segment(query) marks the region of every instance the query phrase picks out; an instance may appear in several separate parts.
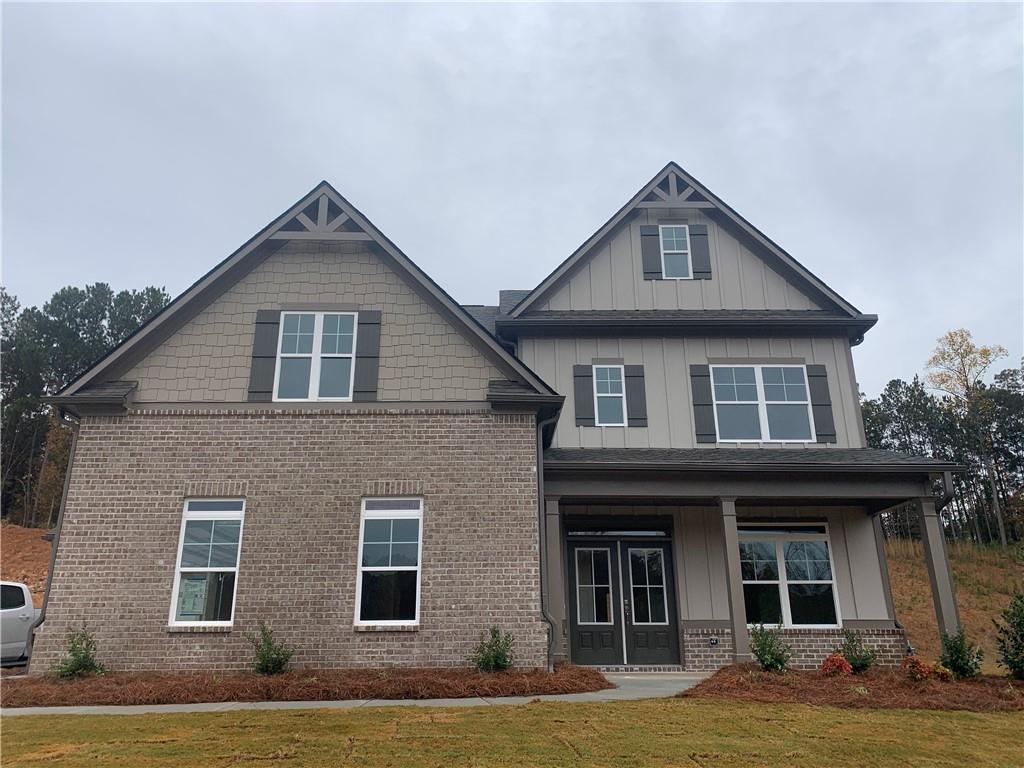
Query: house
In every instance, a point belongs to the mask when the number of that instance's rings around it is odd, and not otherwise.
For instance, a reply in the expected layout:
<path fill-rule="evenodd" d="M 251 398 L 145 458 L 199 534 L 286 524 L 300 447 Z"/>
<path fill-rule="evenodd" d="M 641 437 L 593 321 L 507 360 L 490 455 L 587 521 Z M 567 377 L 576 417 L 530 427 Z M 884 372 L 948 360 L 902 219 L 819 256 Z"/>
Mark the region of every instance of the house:
<path fill-rule="evenodd" d="M 866 448 L 851 352 L 877 320 L 864 315 L 677 165 L 670 163 L 533 290 L 502 291 L 497 306 L 460 306 L 328 183 L 320 184 L 51 400 L 76 429 L 43 623 L 36 630 L 33 671 L 45 671 L 60 654 L 66 629 L 84 622 L 95 631 L 103 659 L 116 669 L 238 669 L 252 659 L 244 634 L 264 619 L 295 652 L 294 663 L 310 667 L 463 665 L 482 632 L 494 625 L 514 634 L 519 664 L 538 667 L 561 659 L 606 667 L 706 670 L 749 658 L 749 624 L 778 625 L 801 665 L 818 665 L 846 628 L 858 631 L 892 665 L 905 653 L 906 639 L 893 611 L 878 513 L 909 500 L 918 505 L 940 629 L 959 626 L 935 483 L 949 490 L 953 464 Z"/>

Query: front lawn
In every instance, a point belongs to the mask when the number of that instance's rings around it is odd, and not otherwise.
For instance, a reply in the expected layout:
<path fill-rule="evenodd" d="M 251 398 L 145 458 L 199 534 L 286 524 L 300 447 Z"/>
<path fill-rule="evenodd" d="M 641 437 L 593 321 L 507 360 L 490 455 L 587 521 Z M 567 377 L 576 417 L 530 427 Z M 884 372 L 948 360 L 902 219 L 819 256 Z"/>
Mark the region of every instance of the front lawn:
<path fill-rule="evenodd" d="M 710 766 L 858 766 L 1020 766 L 1022 718 L 1019 713 L 986 714 L 911 710 L 849 710 L 821 707 L 689 699 L 669 699 L 628 702 L 573 703 L 539 702 L 526 705 L 461 708 L 402 707 L 347 710 L 252 711 L 185 715 L 12 717 L 2 720 L 4 768 L 44 765 L 149 768 L 288 765 L 305 766 L 445 766 Z"/>

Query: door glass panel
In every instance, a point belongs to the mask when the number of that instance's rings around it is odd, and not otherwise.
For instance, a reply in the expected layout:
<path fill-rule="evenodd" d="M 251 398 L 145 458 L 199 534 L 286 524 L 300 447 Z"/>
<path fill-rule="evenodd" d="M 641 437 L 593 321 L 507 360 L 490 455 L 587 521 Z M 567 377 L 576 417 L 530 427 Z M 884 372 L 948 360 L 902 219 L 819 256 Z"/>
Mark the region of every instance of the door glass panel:
<path fill-rule="evenodd" d="M 664 587 L 652 587 L 649 591 L 649 596 L 651 619 L 653 623 L 667 623 L 665 592 Z"/>
<path fill-rule="evenodd" d="M 594 587 L 595 613 L 595 621 L 598 623 L 612 623 L 611 612 L 611 596 L 610 587 L 604 586 Z"/>
<path fill-rule="evenodd" d="M 576 549 L 576 559 L 578 622 L 582 624 L 595 623 L 612 624 L 610 553 L 607 549 Z"/>
<path fill-rule="evenodd" d="M 633 601 L 633 624 L 660 623 L 667 623 L 667 611 L 665 601 L 665 580 L 663 564 L 663 553 L 661 549 L 629 549 L 631 582 Z"/>
<path fill-rule="evenodd" d="M 592 550 L 581 550 L 576 551 L 577 561 L 578 585 L 593 585 L 593 567 L 592 563 L 593 559 Z"/>
<path fill-rule="evenodd" d="M 633 589 L 633 619 L 634 623 L 648 623 L 651 621 L 650 616 L 650 611 L 648 603 L 648 595 L 647 588 L 643 586 L 635 586 Z"/>

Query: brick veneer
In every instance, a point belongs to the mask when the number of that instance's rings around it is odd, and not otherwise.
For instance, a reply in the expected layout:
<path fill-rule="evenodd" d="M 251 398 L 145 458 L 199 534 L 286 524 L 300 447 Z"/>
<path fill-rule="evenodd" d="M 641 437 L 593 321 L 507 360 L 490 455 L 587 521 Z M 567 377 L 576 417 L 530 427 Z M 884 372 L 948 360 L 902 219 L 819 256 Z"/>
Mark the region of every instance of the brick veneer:
<path fill-rule="evenodd" d="M 733 663 L 733 649 L 732 632 L 728 629 L 685 629 L 681 630 L 684 667 L 686 671 L 711 671 Z M 836 629 L 811 629 L 805 630 L 785 629 L 780 631 L 783 641 L 793 650 L 792 667 L 799 669 L 817 669 L 825 658 L 843 642 L 843 631 Z M 891 628 L 857 630 L 867 645 L 875 649 L 878 654 L 878 665 L 884 667 L 897 667 L 906 654 L 906 637 L 903 629 Z M 713 637 L 718 639 L 718 644 L 712 647 L 709 641 Z"/>
<path fill-rule="evenodd" d="M 527 667 L 544 665 L 547 628 L 540 616 L 535 463 L 535 429 L 532 415 L 467 412 L 373 410 L 293 412 L 270 409 L 250 412 L 138 412 L 122 417 L 87 417 L 82 420 L 47 613 L 35 643 L 31 673 L 45 672 L 61 654 L 66 628 L 86 622 L 97 636 L 100 659 L 114 670 L 240 669 L 250 664 L 252 653 L 242 634 L 263 618 L 281 639 L 295 649 L 294 665 L 311 667 L 463 665 L 482 632 L 493 624 L 514 633 L 519 664 Z M 415 632 L 356 632 L 353 627 L 357 548 L 361 496 L 415 494 L 424 496 L 421 624 Z M 183 502 L 187 496 L 245 496 L 246 508 L 234 626 L 230 632 L 179 632 L 167 628 Z"/>

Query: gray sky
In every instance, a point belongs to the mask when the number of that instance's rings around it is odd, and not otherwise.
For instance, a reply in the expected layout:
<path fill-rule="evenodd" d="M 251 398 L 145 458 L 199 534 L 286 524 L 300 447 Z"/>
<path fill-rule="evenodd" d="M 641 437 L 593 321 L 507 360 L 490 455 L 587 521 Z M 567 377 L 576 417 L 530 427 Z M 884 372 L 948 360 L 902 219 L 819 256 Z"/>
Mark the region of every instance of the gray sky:
<path fill-rule="evenodd" d="M 500 6 L 186 5 L 5 5 L 3 9 L 3 281 L 27 305 L 41 303 L 61 285 L 106 281 L 116 289 L 161 285 L 176 295 L 325 177 L 462 303 L 495 303 L 498 289 L 533 287 L 670 159 L 678 162 L 858 307 L 882 318 L 855 353 L 862 390 L 874 396 L 888 379 L 918 373 L 941 332 L 961 325 L 1021 358 L 1024 284 L 1022 109 L 1022 15 L 1020 5 L 504 5 Z"/>

